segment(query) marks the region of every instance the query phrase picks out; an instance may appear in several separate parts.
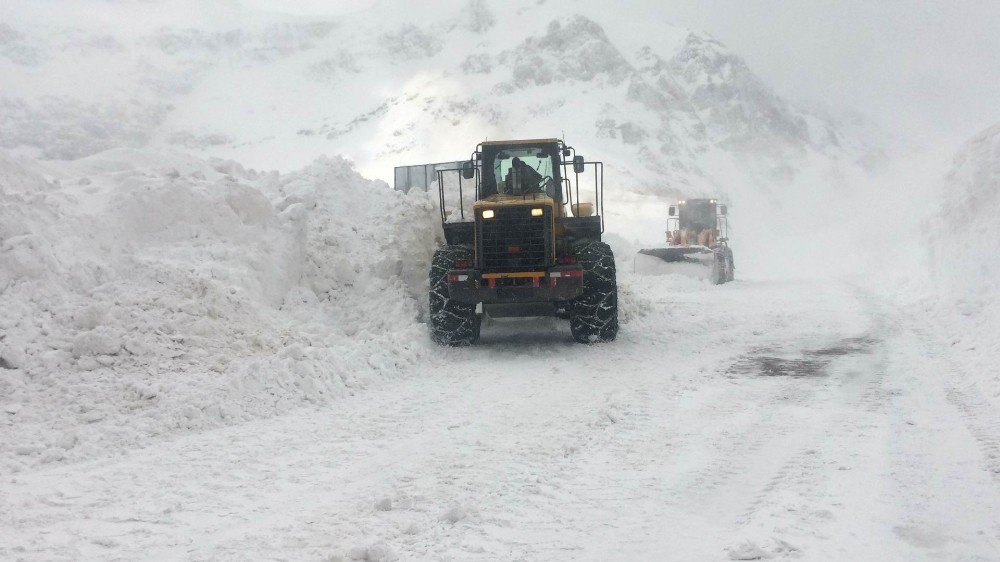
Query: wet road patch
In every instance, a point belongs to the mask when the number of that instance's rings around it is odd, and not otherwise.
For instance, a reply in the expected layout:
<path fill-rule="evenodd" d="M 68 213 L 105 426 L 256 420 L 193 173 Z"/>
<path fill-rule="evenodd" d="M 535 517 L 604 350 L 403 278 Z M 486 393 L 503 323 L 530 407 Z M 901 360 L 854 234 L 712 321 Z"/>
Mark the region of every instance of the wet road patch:
<path fill-rule="evenodd" d="M 835 358 L 871 352 L 871 348 L 877 341 L 864 336 L 844 339 L 828 347 L 801 351 L 797 357 L 779 356 L 773 348 L 757 348 L 736 360 L 725 372 L 729 375 L 751 375 L 771 377 L 790 377 L 797 378 L 827 376 L 826 368 Z"/>
<path fill-rule="evenodd" d="M 732 365 L 728 371 L 729 374 L 749 374 L 763 376 L 814 377 L 826 375 L 824 367 L 830 362 L 826 360 L 797 358 L 793 359 L 770 356 L 751 356 L 742 358 Z"/>
<path fill-rule="evenodd" d="M 836 344 L 831 346 L 819 349 L 806 351 L 804 355 L 812 357 L 839 356 L 863 353 L 870 353 L 872 347 L 877 341 L 868 337 L 856 337 L 854 338 L 847 338 Z"/>

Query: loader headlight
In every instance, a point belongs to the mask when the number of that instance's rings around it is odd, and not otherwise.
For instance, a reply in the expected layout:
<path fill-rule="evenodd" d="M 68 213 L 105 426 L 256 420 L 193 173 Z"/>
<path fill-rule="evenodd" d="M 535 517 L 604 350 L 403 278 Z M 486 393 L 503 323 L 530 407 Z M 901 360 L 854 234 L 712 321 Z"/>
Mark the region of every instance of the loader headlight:
<path fill-rule="evenodd" d="M 482 218 L 485 219 L 490 219 L 494 217 L 495 215 L 494 211 L 489 209 L 487 210 L 482 211 Z"/>
<path fill-rule="evenodd" d="M 543 209 L 541 208 L 532 208 L 530 212 L 531 216 L 538 217 L 543 216 Z"/>

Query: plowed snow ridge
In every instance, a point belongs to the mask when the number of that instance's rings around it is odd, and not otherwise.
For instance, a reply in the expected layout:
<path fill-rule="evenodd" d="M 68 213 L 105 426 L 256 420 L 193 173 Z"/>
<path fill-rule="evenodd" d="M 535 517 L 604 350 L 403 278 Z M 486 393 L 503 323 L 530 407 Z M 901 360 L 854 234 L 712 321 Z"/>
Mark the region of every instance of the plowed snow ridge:
<path fill-rule="evenodd" d="M 143 446 L 151 438 L 269 416 L 309 404 L 325 404 L 365 386 L 373 378 L 397 377 L 426 358 L 426 336 L 420 321 L 428 255 L 435 243 L 438 213 L 425 195 L 401 196 L 381 182 L 364 180 L 342 159 L 323 159 L 293 174 L 258 173 L 228 161 L 204 161 L 182 155 L 115 150 L 70 163 L 41 166 L 0 155 L 0 358 L 0 403 L 6 428 L 0 436 L 0 465 L 9 473 L 42 463 L 101 457 L 122 447 Z"/>

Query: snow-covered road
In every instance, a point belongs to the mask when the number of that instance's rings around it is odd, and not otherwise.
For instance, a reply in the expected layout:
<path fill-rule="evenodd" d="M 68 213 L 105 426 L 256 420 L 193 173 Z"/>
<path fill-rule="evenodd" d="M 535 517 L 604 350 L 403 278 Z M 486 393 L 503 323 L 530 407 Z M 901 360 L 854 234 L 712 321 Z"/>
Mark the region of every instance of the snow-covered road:
<path fill-rule="evenodd" d="M 482 343 L 471 349 L 447 349 L 430 365 L 336 402 L 333 406 L 165 440 L 106 460 L 35 469 L 8 477 L 0 489 L 0 559 L 186 559 L 701 560 L 795 556 L 832 560 L 998 559 L 1000 550 L 1000 415 L 926 328 L 867 293 L 839 283 L 739 282 L 721 287 L 679 278 L 624 276 L 631 316 L 616 343 L 590 347 L 573 344 L 563 322 L 498 322 L 485 327 Z"/>

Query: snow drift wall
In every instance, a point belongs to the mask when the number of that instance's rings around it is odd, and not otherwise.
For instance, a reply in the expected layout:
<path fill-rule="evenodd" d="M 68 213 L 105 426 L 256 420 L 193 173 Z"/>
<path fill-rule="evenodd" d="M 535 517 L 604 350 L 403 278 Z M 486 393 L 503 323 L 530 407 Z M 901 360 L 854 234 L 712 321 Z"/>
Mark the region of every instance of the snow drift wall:
<path fill-rule="evenodd" d="M 969 363 L 968 370 L 975 373 L 994 398 L 1000 400 L 1000 374 L 996 369 L 996 357 L 1000 356 L 1000 262 L 997 258 L 1000 254 L 1000 123 L 989 128 L 967 141 L 955 158 L 953 168 L 946 178 L 943 196 L 945 203 L 929 229 L 931 262 L 938 306 L 935 315 L 956 351 L 962 352 Z"/>
<path fill-rule="evenodd" d="M 205 161 L 181 155 L 114 150 L 73 162 L 41 165 L 0 156 L 0 404 L 0 462 L 12 470 L 40 462 L 96 456 L 108 445 L 136 445 L 148 437 L 275 414 L 309 403 L 323 403 L 377 377 L 392 377 L 424 356 L 427 338 L 421 317 L 428 259 L 434 243 L 438 221 L 427 194 L 403 196 L 381 182 L 362 179 L 345 160 L 323 158 L 295 174 L 259 173 L 227 161 Z"/>
<path fill-rule="evenodd" d="M 955 159 L 953 168 L 946 178 L 945 204 L 938 217 L 932 240 L 933 261 L 935 265 L 935 280 L 941 292 L 955 296 L 978 306 L 989 306 L 995 303 L 1000 287 L 1000 263 L 996 258 L 1000 253 L 1000 150 L 1000 123 L 975 136 L 965 144 Z"/>

